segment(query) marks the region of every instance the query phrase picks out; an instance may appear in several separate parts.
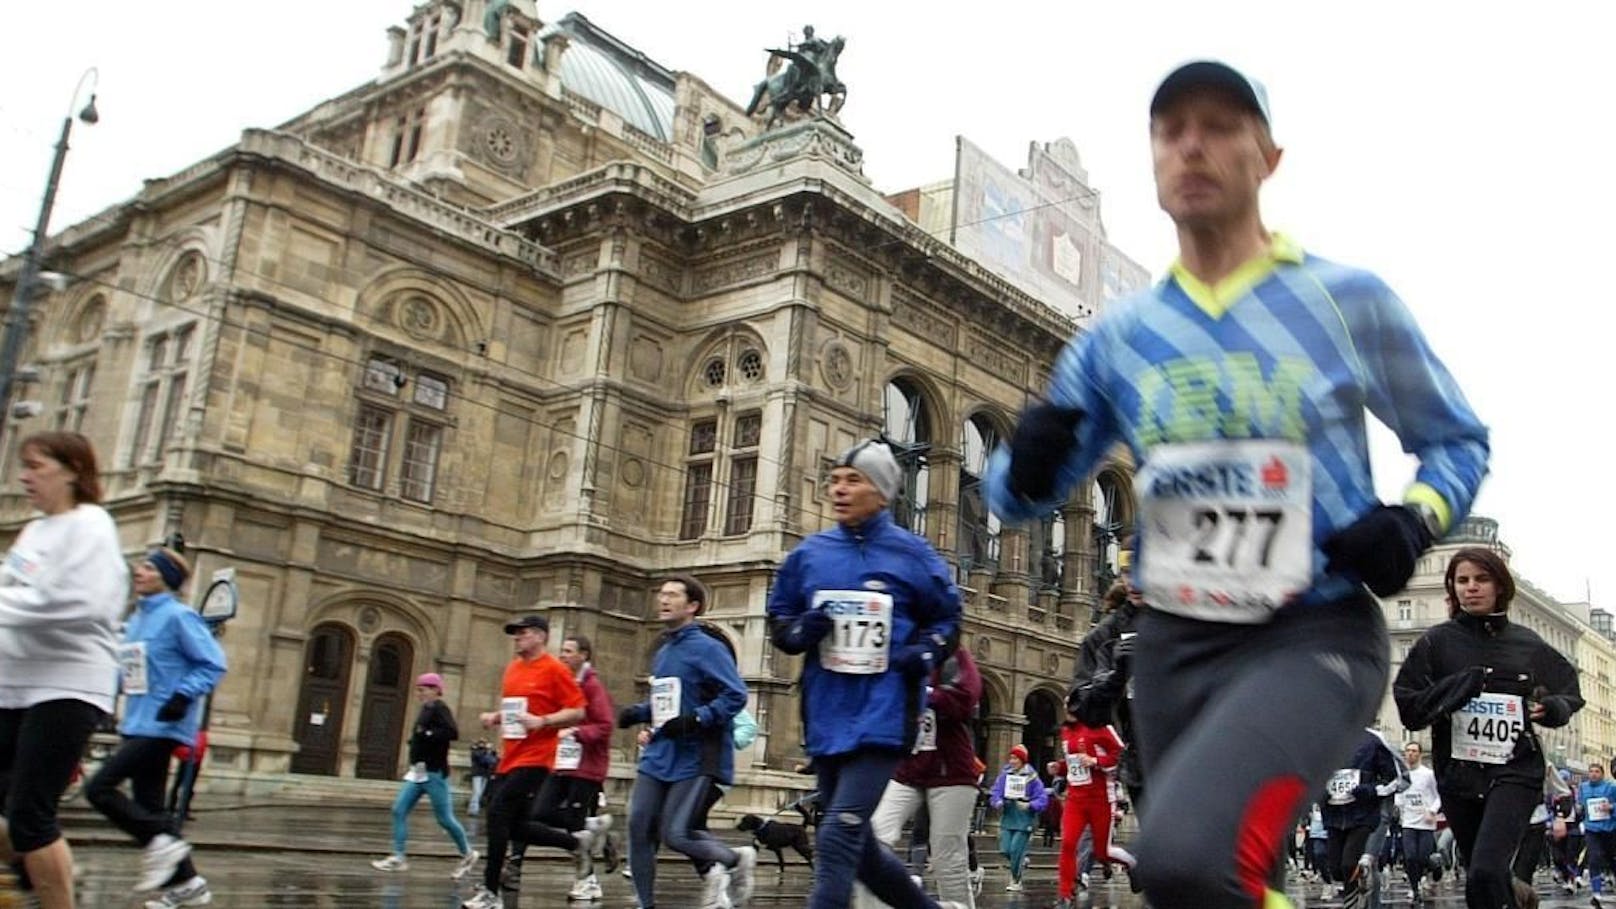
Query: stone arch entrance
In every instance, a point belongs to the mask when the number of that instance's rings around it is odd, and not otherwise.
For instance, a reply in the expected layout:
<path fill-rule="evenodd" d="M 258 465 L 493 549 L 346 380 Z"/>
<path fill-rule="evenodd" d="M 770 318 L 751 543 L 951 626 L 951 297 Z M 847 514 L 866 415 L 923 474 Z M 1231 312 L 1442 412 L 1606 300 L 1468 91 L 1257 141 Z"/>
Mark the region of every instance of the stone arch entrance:
<path fill-rule="evenodd" d="M 339 623 L 325 623 L 314 628 L 307 641 L 294 737 L 300 748 L 291 760 L 291 772 L 336 776 L 339 766 L 344 715 L 355 644 L 353 632 Z"/>
<path fill-rule="evenodd" d="M 380 635 L 371 646 L 358 735 L 358 751 L 355 773 L 358 778 L 389 779 L 395 778 L 404 724 L 410 711 L 413 686 L 414 646 L 408 638 L 398 632 Z"/>
<path fill-rule="evenodd" d="M 1029 762 L 1042 775 L 1048 762 L 1055 760 L 1059 752 L 1057 740 L 1063 709 L 1062 701 L 1052 690 L 1040 688 L 1029 692 L 1024 701 L 1023 712 L 1026 718 L 1026 725 L 1022 740 L 1029 752 Z"/>

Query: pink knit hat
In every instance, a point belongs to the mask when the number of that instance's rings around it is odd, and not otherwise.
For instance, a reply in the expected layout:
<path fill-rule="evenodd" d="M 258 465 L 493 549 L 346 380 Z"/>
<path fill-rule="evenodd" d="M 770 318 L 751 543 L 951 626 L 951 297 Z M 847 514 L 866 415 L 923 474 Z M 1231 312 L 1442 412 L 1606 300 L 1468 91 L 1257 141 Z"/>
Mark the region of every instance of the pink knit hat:
<path fill-rule="evenodd" d="M 440 674 L 432 672 L 428 672 L 420 675 L 415 682 L 416 686 L 429 686 L 437 689 L 441 692 L 443 689 L 443 680 Z"/>

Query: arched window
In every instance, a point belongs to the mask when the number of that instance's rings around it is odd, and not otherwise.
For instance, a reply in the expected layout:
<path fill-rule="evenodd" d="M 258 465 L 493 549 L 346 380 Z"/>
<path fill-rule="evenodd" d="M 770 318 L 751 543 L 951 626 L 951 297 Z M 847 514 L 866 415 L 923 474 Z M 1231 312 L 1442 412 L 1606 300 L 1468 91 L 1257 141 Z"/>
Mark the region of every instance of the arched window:
<path fill-rule="evenodd" d="M 904 476 L 898 502 L 890 503 L 894 517 L 900 524 L 919 534 L 924 534 L 926 509 L 929 501 L 929 474 L 928 457 L 932 439 L 929 417 L 918 389 L 908 382 L 898 380 L 887 384 L 883 398 L 883 433 L 890 444 Z"/>
<path fill-rule="evenodd" d="M 1125 526 L 1122 519 L 1122 494 L 1115 475 L 1106 472 L 1093 482 L 1091 493 L 1094 510 L 1094 525 L 1093 529 L 1096 557 L 1096 572 L 1097 592 L 1102 595 L 1119 576 L 1121 544 Z"/>
<path fill-rule="evenodd" d="M 1001 521 L 987 509 L 981 486 L 988 458 L 999 441 L 999 433 L 985 417 L 977 415 L 966 421 L 963 427 L 958 538 L 961 568 L 966 571 L 992 567 L 998 564 Z"/>
<path fill-rule="evenodd" d="M 1064 555 L 1066 548 L 1066 530 L 1062 514 L 1057 511 L 1038 522 L 1032 529 L 1029 551 L 1030 566 L 1029 571 L 1036 579 L 1039 589 L 1056 591 L 1060 590 L 1064 569 Z"/>

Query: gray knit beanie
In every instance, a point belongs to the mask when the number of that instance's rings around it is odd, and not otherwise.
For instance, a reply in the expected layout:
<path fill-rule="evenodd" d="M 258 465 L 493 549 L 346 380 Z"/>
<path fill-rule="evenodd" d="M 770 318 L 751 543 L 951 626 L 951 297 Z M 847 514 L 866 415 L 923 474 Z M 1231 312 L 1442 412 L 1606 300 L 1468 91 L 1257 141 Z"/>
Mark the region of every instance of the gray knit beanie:
<path fill-rule="evenodd" d="M 881 441 L 871 439 L 857 443 L 842 454 L 832 467 L 850 467 L 859 471 L 881 492 L 889 504 L 896 500 L 901 484 L 902 472 L 889 446 Z"/>

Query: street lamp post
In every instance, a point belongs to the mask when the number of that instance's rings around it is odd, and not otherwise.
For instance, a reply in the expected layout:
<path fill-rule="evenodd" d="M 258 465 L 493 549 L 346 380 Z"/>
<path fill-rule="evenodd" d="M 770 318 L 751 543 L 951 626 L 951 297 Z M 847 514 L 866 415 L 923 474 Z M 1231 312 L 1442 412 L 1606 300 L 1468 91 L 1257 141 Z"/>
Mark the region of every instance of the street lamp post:
<path fill-rule="evenodd" d="M 99 118 L 95 103 L 95 90 L 98 80 L 98 72 L 93 66 L 83 74 L 75 88 L 68 115 L 64 117 L 49 176 L 31 243 L 25 254 L 23 264 L 16 283 L 11 304 L 6 314 L 3 339 L 0 339 L 0 420 L 10 412 L 10 400 L 17 364 L 27 326 L 35 285 L 38 279 L 48 227 L 65 158 L 74 117 L 72 111 L 88 79 L 91 87 L 90 100 L 76 117 L 87 124 L 95 124 Z"/>

